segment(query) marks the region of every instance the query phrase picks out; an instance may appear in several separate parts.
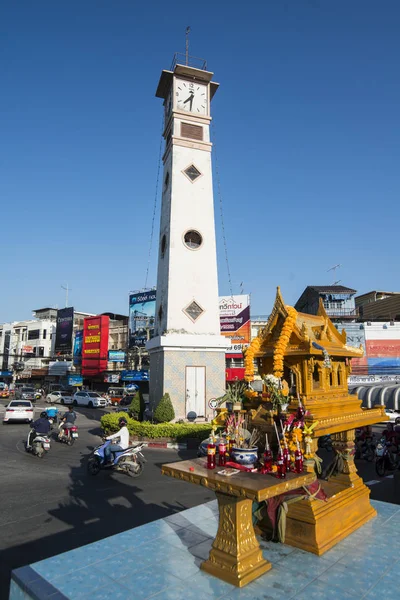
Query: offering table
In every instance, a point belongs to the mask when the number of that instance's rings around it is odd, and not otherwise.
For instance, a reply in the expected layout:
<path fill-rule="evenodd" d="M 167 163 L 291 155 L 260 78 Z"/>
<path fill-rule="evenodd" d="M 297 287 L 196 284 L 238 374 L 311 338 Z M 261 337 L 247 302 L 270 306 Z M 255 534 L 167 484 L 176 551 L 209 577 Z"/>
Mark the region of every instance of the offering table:
<path fill-rule="evenodd" d="M 208 559 L 200 565 L 202 569 L 215 576 L 239 587 L 246 585 L 266 572 L 271 568 L 272 564 L 263 558 L 261 549 L 255 535 L 252 518 L 252 501 L 259 502 L 312 483 L 317 479 L 314 473 L 288 473 L 285 479 L 278 479 L 275 474 L 265 474 L 246 472 L 240 472 L 228 477 L 217 473 L 225 468 L 220 466 L 213 470 L 206 469 L 206 459 L 201 458 L 162 465 L 162 474 L 202 486 L 215 491 L 219 509 L 219 527 Z"/>

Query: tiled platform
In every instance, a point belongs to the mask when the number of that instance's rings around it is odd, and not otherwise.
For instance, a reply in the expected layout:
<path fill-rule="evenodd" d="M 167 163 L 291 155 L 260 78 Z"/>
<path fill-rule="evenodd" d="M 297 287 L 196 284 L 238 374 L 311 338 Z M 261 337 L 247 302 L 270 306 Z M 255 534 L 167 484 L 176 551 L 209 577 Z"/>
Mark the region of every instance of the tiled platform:
<path fill-rule="evenodd" d="M 199 570 L 199 565 L 208 555 L 217 526 L 217 504 L 213 502 L 196 507 L 92 544 L 16 570 L 13 574 L 9 600 L 90 600 L 212 600 L 264 600 L 297 598 L 295 600 L 350 600 L 354 599 L 385 600 L 399 599 L 400 563 L 400 506 L 374 501 L 378 516 L 321 557 L 304 552 L 285 545 L 262 542 L 264 556 L 272 563 L 273 569 L 241 590 Z"/>

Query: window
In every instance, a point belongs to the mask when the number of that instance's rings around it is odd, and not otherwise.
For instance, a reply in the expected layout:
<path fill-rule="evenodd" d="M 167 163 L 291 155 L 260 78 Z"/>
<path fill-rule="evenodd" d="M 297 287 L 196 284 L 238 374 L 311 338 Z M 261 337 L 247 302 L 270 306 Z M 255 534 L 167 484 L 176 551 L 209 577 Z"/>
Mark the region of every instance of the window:
<path fill-rule="evenodd" d="M 313 389 L 316 389 L 320 388 L 320 384 L 319 371 L 317 364 L 314 368 L 313 375 Z"/>
<path fill-rule="evenodd" d="M 28 333 L 28 340 L 32 340 L 39 339 L 40 335 L 40 330 L 38 329 L 34 330 L 29 330 Z"/>
<path fill-rule="evenodd" d="M 192 164 L 182 172 L 187 176 L 192 183 L 196 181 L 201 175 L 201 172 Z"/>
<path fill-rule="evenodd" d="M 45 339 L 46 339 L 47 335 L 47 330 L 45 329 L 43 329 L 42 334 L 42 338 Z"/>
<path fill-rule="evenodd" d="M 165 254 L 166 247 L 167 241 L 166 242 L 166 237 L 165 233 L 162 237 L 161 244 L 161 257 L 163 258 Z"/>
<path fill-rule="evenodd" d="M 199 318 L 204 311 L 197 302 L 193 301 L 192 301 L 187 308 L 184 309 L 184 311 L 190 319 L 194 322 Z"/>
<path fill-rule="evenodd" d="M 342 385 L 342 375 L 341 368 L 338 368 L 337 373 L 338 386 L 341 387 Z"/>
<path fill-rule="evenodd" d="M 184 242 L 187 247 L 192 250 L 196 250 L 197 249 L 201 246 L 202 242 L 202 237 L 200 233 L 194 230 L 190 230 L 185 233 L 184 238 Z"/>

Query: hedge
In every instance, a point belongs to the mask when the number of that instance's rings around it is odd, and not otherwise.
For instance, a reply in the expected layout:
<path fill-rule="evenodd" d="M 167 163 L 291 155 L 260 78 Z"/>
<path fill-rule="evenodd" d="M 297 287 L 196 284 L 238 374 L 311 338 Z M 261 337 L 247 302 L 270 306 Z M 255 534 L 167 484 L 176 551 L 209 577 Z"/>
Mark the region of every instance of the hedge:
<path fill-rule="evenodd" d="M 101 427 L 107 435 L 115 432 L 119 430 L 118 419 L 123 416 L 128 421 L 128 429 L 132 437 L 142 437 L 151 439 L 162 438 L 171 438 L 179 441 L 184 439 L 193 438 L 202 440 L 208 437 L 211 432 L 212 428 L 210 423 L 163 423 L 153 424 L 149 422 L 139 422 L 128 417 L 125 411 L 120 413 L 111 413 L 101 416 Z"/>

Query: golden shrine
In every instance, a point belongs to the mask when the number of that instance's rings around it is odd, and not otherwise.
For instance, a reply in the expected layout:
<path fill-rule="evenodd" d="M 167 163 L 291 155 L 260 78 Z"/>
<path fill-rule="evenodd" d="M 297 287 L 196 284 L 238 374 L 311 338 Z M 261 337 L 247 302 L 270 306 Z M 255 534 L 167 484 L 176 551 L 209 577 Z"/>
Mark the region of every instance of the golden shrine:
<path fill-rule="evenodd" d="M 292 414 L 297 410 L 299 398 L 306 412 L 306 426 L 313 428 L 312 453 L 316 454 L 318 447 L 318 437 L 331 434 L 334 451 L 341 459 L 339 472 L 327 481 L 320 480 L 321 485 L 328 498 L 324 501 L 312 498 L 304 499 L 289 505 L 287 514 L 285 543 L 289 544 L 320 555 L 377 514 L 369 501 L 370 492 L 357 473 L 354 461 L 354 443 L 355 429 L 387 420 L 383 406 L 363 410 L 359 397 L 348 393 L 347 378 L 351 371 L 351 358 L 362 356 L 363 350 L 346 345 L 346 332 L 339 333 L 327 315 L 321 301 L 317 315 L 299 313 L 292 307 L 285 305 L 278 287 L 275 303 L 267 324 L 250 345 L 245 355 L 246 377 L 248 381 L 253 379 L 254 359 L 258 365 L 259 375 L 273 374 L 285 381 L 291 390 L 291 401 L 287 411 Z M 253 426 L 265 431 L 271 431 L 271 415 L 266 402 L 254 402 L 255 398 L 249 405 Z M 315 469 L 315 460 L 309 460 L 304 464 L 308 471 Z"/>

